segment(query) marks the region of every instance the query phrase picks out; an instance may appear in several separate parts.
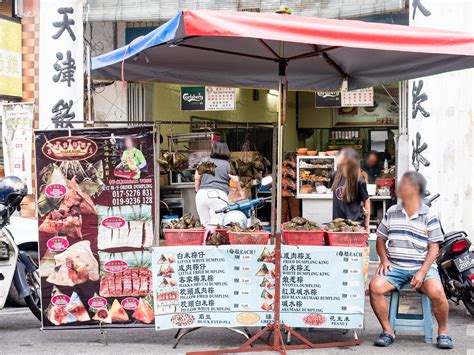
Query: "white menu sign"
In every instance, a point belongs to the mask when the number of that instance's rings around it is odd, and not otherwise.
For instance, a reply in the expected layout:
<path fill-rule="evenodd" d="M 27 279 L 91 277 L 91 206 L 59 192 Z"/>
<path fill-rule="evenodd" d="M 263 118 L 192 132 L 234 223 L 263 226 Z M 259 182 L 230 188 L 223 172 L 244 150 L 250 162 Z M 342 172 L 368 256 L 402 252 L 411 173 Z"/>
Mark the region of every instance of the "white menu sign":
<path fill-rule="evenodd" d="M 374 93 L 373 86 L 369 88 L 361 89 L 349 91 L 341 91 L 341 105 L 344 107 L 366 107 L 374 105 Z"/>
<path fill-rule="evenodd" d="M 214 87 L 206 86 L 205 99 L 205 111 L 210 111 L 235 110 L 236 96 L 236 92 L 235 88 L 223 87 Z"/>
<path fill-rule="evenodd" d="M 41 0 L 40 5 L 40 64 L 39 85 L 41 94 L 41 103 L 39 111 L 39 129 L 71 128 L 83 126 L 78 124 L 73 125 L 70 121 L 83 121 L 83 25 L 82 20 L 83 0 Z"/>
<path fill-rule="evenodd" d="M 292 327 L 308 327 L 350 329 L 358 329 L 363 328 L 364 318 L 364 283 L 363 260 L 363 248 L 315 246 L 306 246 L 302 247 L 283 245 L 281 251 L 282 255 L 281 272 L 281 321 Z"/>

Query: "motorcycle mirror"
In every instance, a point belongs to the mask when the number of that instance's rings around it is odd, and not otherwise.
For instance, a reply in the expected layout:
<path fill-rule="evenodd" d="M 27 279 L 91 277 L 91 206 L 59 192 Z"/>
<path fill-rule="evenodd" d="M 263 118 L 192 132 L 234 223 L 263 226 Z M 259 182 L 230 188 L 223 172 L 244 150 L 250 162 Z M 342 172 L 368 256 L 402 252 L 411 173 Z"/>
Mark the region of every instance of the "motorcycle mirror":
<path fill-rule="evenodd" d="M 211 190 L 207 192 L 207 194 L 208 198 L 213 199 L 219 198 L 219 195 L 217 191 L 215 190 Z"/>
<path fill-rule="evenodd" d="M 261 185 L 263 186 L 267 186 L 271 184 L 272 184 L 273 180 L 271 175 L 270 175 L 263 177 L 261 181 Z"/>

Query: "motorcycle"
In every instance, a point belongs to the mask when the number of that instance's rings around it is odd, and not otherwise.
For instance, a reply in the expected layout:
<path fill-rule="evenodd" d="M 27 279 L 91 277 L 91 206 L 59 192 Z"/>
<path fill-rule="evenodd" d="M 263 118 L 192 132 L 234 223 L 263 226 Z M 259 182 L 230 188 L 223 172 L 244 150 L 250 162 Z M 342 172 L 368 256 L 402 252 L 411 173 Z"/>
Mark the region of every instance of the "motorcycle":
<path fill-rule="evenodd" d="M 40 278 L 37 265 L 27 252 L 19 250 L 12 233 L 8 230 L 7 226 L 13 213 L 20 210 L 20 205 L 23 199 L 27 194 L 27 187 L 18 177 L 5 177 L 0 183 L 0 309 L 3 309 L 12 283 L 18 292 L 19 298 L 23 299 L 28 307 L 38 320 L 41 320 Z"/>
<path fill-rule="evenodd" d="M 444 236 L 444 240 L 440 245 L 440 250 L 437 259 L 438 271 L 447 297 L 458 305 L 462 301 L 470 314 L 474 316 L 474 253 L 470 251 L 471 243 L 467 235 L 464 231 L 459 231 L 449 232 L 446 235 L 441 225 L 441 229 Z M 425 200 L 425 204 L 430 207 L 435 200 L 441 196 L 437 194 L 432 197 Z"/>

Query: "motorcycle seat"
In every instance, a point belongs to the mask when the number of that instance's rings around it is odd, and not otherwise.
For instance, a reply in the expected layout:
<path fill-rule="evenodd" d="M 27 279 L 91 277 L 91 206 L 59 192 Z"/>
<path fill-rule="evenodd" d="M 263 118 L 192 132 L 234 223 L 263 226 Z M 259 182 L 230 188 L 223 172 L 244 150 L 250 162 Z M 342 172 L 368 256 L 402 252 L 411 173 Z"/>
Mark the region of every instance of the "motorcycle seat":
<path fill-rule="evenodd" d="M 444 239 L 443 243 L 453 239 L 456 238 L 464 238 L 466 237 L 466 233 L 463 231 L 455 231 L 444 234 Z"/>

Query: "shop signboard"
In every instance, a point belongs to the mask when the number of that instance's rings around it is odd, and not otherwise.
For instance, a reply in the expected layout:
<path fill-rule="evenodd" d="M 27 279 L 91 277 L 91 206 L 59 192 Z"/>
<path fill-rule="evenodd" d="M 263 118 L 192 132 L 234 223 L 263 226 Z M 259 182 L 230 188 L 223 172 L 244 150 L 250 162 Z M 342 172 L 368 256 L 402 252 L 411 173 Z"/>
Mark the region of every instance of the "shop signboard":
<path fill-rule="evenodd" d="M 32 191 L 32 149 L 33 125 L 34 103 L 17 103 L 3 104 L 1 112 L 2 116 L 2 131 L 3 153 L 5 176 L 16 176 L 22 179 L 27 185 L 30 194 Z"/>
<path fill-rule="evenodd" d="M 153 275 L 155 315 L 155 326 L 157 330 L 174 328 L 213 327 L 264 326 L 273 320 L 275 296 L 275 259 L 273 251 L 274 246 L 266 245 L 224 245 L 217 248 L 213 246 L 195 246 L 161 247 L 153 248 Z M 295 327 L 312 327 L 342 329 L 359 329 L 363 327 L 364 310 L 363 248 L 329 247 L 299 247 L 282 245 L 281 294 L 281 319 L 285 324 Z"/>
<path fill-rule="evenodd" d="M 152 246 L 154 238 L 154 153 L 153 126 L 138 127 L 59 130 L 41 130 L 35 132 L 38 222 L 39 228 L 39 249 L 43 321 L 43 327 L 55 329 L 75 327 L 126 326 L 146 326 L 154 323 L 152 292 L 151 253 L 148 248 Z"/>
<path fill-rule="evenodd" d="M 354 329 L 359 329 L 363 328 L 364 312 L 363 248 L 329 247 L 318 247 L 308 246 L 300 247 L 283 245 L 282 249 L 281 304 L 281 319 L 283 323 L 293 327 L 308 327 Z"/>
<path fill-rule="evenodd" d="M 0 91 L 0 96 L 15 97 L 22 97 L 22 57 L 21 53 L 22 44 L 21 23 L 16 19 L 8 19 L 4 17 L 0 17 Z"/>
<path fill-rule="evenodd" d="M 81 127 L 82 124 L 72 124 L 71 121 L 83 121 L 84 85 L 83 81 L 84 71 L 83 20 L 83 0 L 41 0 L 40 5 L 40 54 L 39 63 L 40 67 L 39 88 L 41 99 L 41 104 L 39 108 L 39 129 L 51 129 Z"/>
<path fill-rule="evenodd" d="M 342 106 L 341 99 L 341 92 L 339 91 L 336 91 L 332 92 L 315 92 L 315 107 L 317 108 L 336 107 L 340 107 Z"/>
<path fill-rule="evenodd" d="M 336 107 L 353 107 L 374 106 L 374 91 L 373 87 L 361 89 L 348 91 L 346 90 L 330 92 L 315 92 L 315 108 Z"/>
<path fill-rule="evenodd" d="M 214 111 L 235 110 L 236 95 L 235 88 L 202 86 L 191 86 L 187 87 L 181 87 L 181 111 Z"/>
<path fill-rule="evenodd" d="M 212 327 L 263 326 L 273 320 L 274 268 L 273 246 L 257 245 L 225 245 L 218 248 L 211 246 L 158 247 L 153 249 L 153 280 L 155 300 L 155 326 L 157 330 L 203 326 Z"/>

